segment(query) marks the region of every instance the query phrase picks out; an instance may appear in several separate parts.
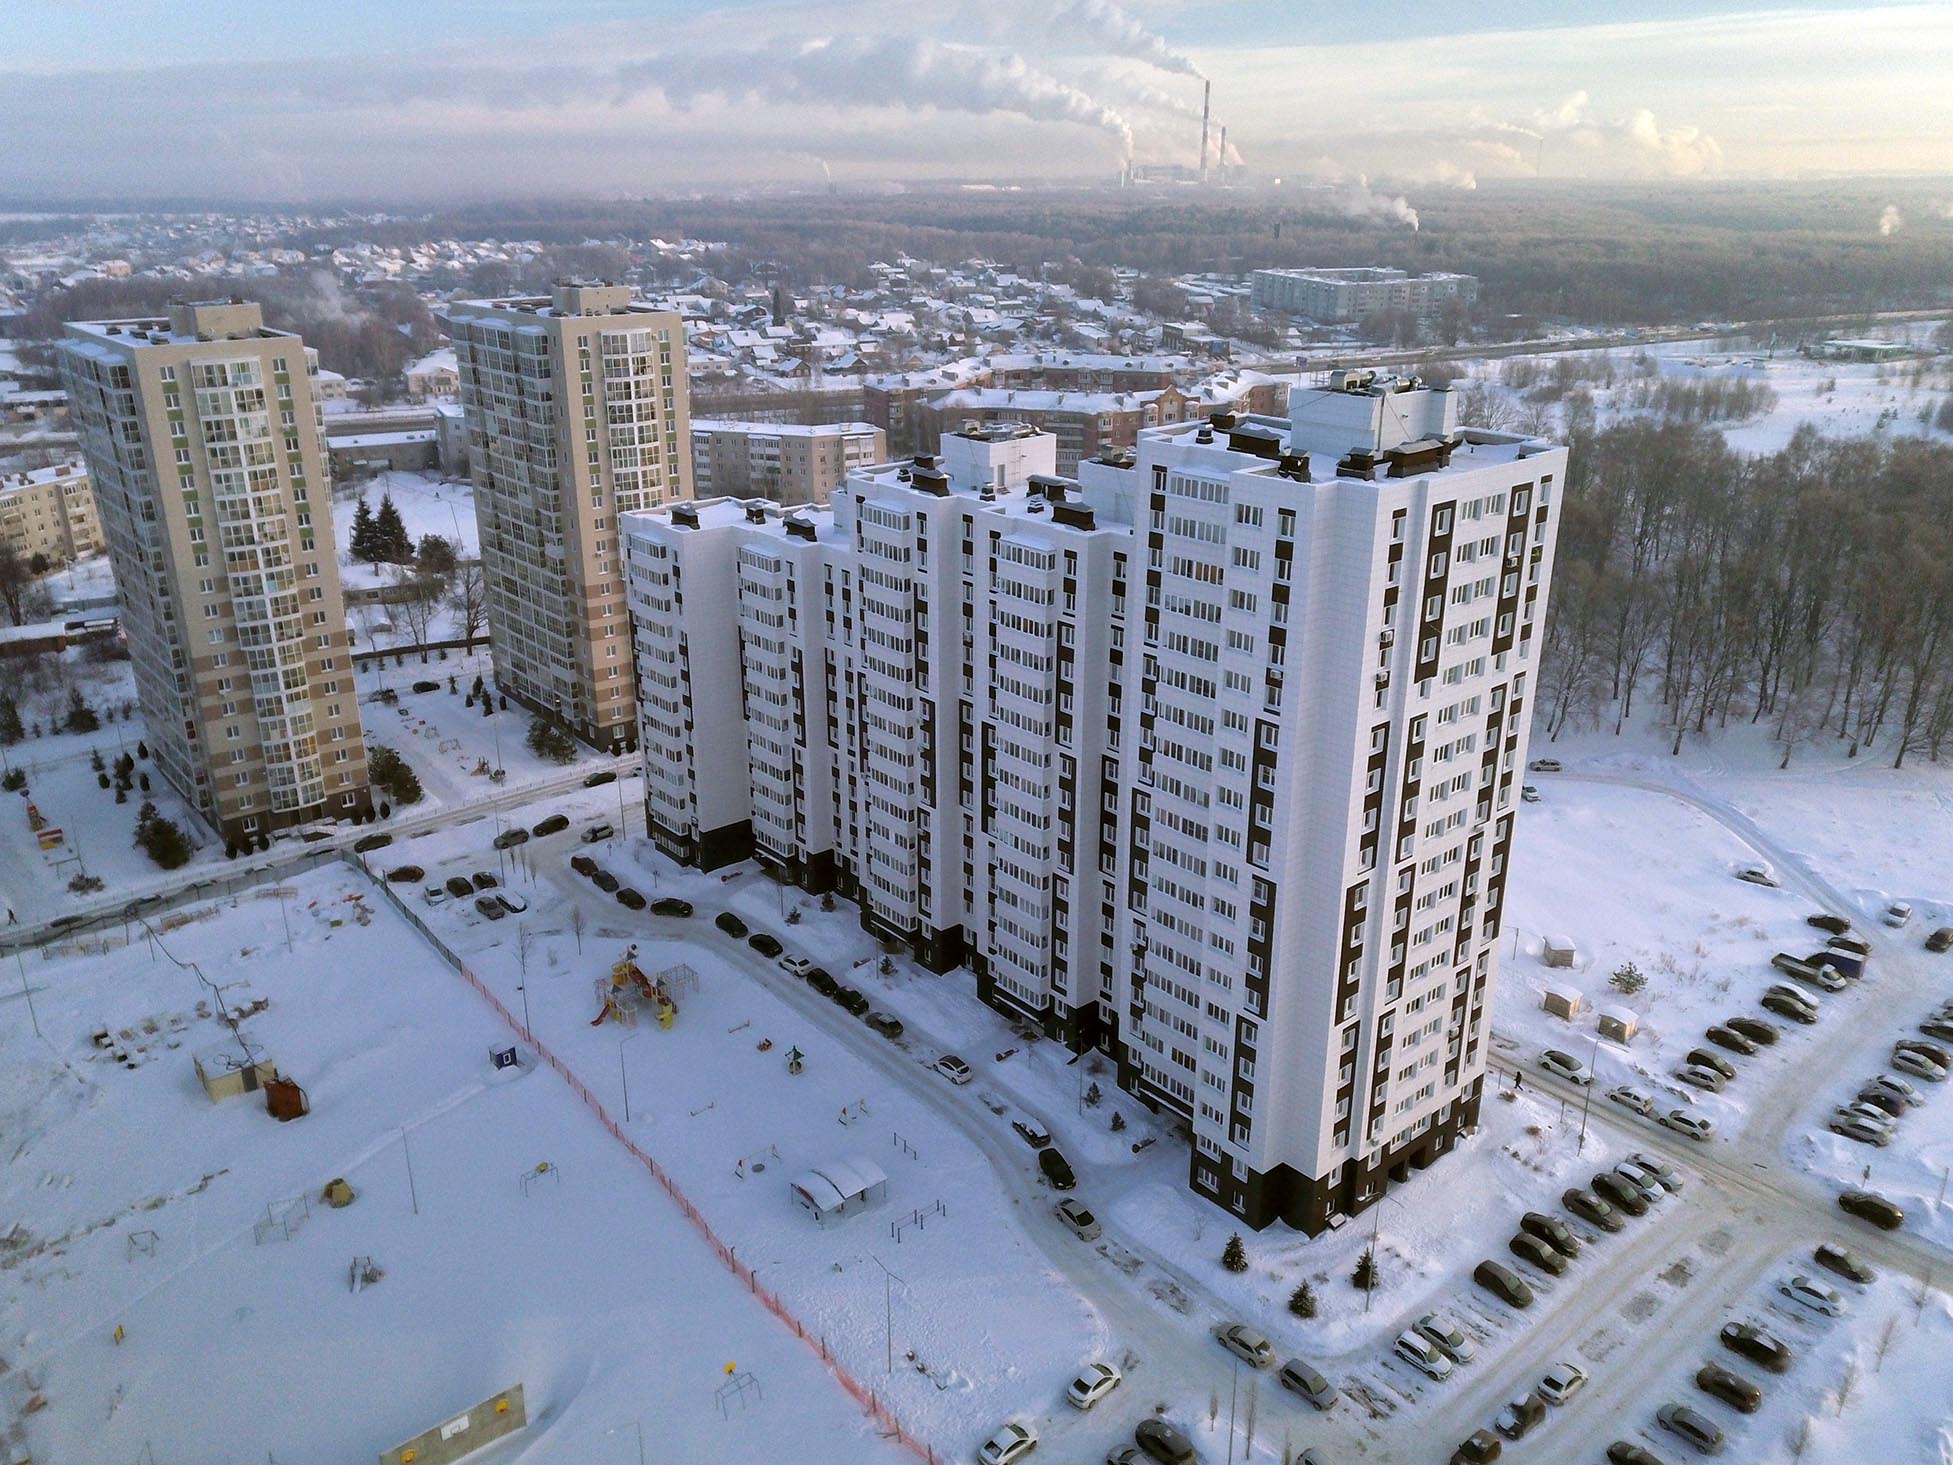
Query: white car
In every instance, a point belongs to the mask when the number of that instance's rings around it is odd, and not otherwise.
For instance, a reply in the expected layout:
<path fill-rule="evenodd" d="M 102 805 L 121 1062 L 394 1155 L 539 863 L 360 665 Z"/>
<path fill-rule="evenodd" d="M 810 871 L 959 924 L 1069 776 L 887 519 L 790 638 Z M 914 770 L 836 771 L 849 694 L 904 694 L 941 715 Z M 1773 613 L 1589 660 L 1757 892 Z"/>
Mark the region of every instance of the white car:
<path fill-rule="evenodd" d="M 1541 802 L 1541 796 L 1537 787 L 1531 784 L 1523 784 L 1520 795 L 1522 802 L 1532 803 Z"/>
<path fill-rule="evenodd" d="M 1883 913 L 1884 924 L 1896 928 L 1906 926 L 1914 911 L 1909 903 L 1901 901 L 1890 904 Z"/>
<path fill-rule="evenodd" d="M 1558 773 L 1562 771 L 1562 764 L 1560 760 L 1548 757 L 1535 759 L 1528 764 L 1529 771 L 1544 773 Z"/>
<path fill-rule="evenodd" d="M 1615 1174 L 1635 1187 L 1644 1197 L 1652 1208 L 1667 1198 L 1668 1192 L 1655 1174 L 1637 1161 L 1630 1159 L 1618 1163 L 1614 1168 Z"/>
<path fill-rule="evenodd" d="M 1257 1368 L 1267 1367 L 1273 1362 L 1274 1354 L 1272 1345 L 1264 1336 L 1242 1324 L 1223 1324 L 1216 1329 L 1215 1336 L 1224 1348 Z"/>
<path fill-rule="evenodd" d="M 526 898 L 512 891 L 500 890 L 495 893 L 494 898 L 501 907 L 509 914 L 522 914 L 528 910 L 529 904 Z"/>
<path fill-rule="evenodd" d="M 440 885 L 436 884 L 430 884 L 424 888 L 423 897 L 426 904 L 430 906 L 436 906 L 446 902 L 449 898 L 448 892 Z"/>
<path fill-rule="evenodd" d="M 1122 1382 L 1122 1375 L 1116 1367 L 1106 1363 L 1093 1363 L 1085 1367 L 1072 1381 L 1068 1387 L 1066 1396 L 1069 1403 L 1081 1410 L 1088 1410 Z"/>
<path fill-rule="evenodd" d="M 1475 1354 L 1475 1348 L 1471 1341 L 1451 1318 L 1441 1313 L 1426 1313 L 1413 1324 L 1413 1330 L 1434 1345 L 1454 1363 L 1463 1364 L 1471 1361 Z"/>
<path fill-rule="evenodd" d="M 1909 1048 L 1895 1048 L 1890 1060 L 1892 1067 L 1934 1083 L 1946 1081 L 1949 1071 L 1928 1055 Z"/>
<path fill-rule="evenodd" d="M 1397 1356 L 1433 1380 L 1442 1381 L 1449 1378 L 1454 1370 L 1454 1364 L 1435 1344 L 1412 1328 L 1400 1334 L 1395 1341 L 1393 1350 Z"/>
<path fill-rule="evenodd" d="M 1736 878 L 1756 885 L 1774 888 L 1778 887 L 1779 882 L 1766 866 L 1759 865 L 1748 865 L 1735 870 Z"/>
<path fill-rule="evenodd" d="M 1618 1086 L 1606 1092 L 1608 1099 L 1644 1117 L 1655 1117 L 1656 1107 L 1653 1100 L 1630 1086 Z"/>
<path fill-rule="evenodd" d="M 779 968 L 795 978 L 804 978 L 807 973 L 813 969 L 814 963 L 808 958 L 792 955 L 783 955 L 778 959 L 777 964 Z"/>
<path fill-rule="evenodd" d="M 946 1054 L 939 1057 L 933 1066 L 936 1070 L 956 1085 L 965 1085 L 971 1081 L 972 1072 L 968 1064 L 955 1055 Z"/>
<path fill-rule="evenodd" d="M 1828 1317 L 1837 1317 L 1843 1314 L 1845 1307 L 1842 1297 L 1835 1289 L 1801 1274 L 1779 1282 L 1777 1289 L 1780 1295 L 1798 1307 Z"/>
<path fill-rule="evenodd" d="M 1671 1193 L 1679 1193 L 1683 1187 L 1683 1182 L 1672 1166 L 1658 1157 L 1642 1152 L 1633 1152 L 1627 1158 L 1657 1180 L 1665 1190 Z"/>
<path fill-rule="evenodd" d="M 1657 1121 L 1662 1125 L 1697 1141 L 1709 1141 L 1712 1137 L 1715 1128 L 1710 1120 L 1692 1115 L 1683 1110 L 1675 1109 L 1663 1114 Z"/>
<path fill-rule="evenodd" d="M 1577 1365 L 1562 1362 L 1548 1371 L 1538 1387 L 1539 1394 L 1549 1402 L 1555 1405 L 1563 1404 L 1587 1382 L 1588 1376 Z"/>
<path fill-rule="evenodd" d="M 1541 1054 L 1540 1067 L 1545 1071 L 1564 1078 L 1577 1085 L 1584 1086 L 1591 1083 L 1592 1075 L 1586 1066 L 1570 1055 L 1558 1050 L 1546 1050 Z"/>
<path fill-rule="evenodd" d="M 1001 1428 L 976 1452 L 980 1465 L 1005 1465 L 1021 1459 L 1035 1450 L 1039 1438 L 1034 1425 L 1012 1422 Z"/>
<path fill-rule="evenodd" d="M 1102 1233 L 1101 1224 L 1094 1214 L 1080 1202 L 1068 1198 L 1057 1203 L 1053 1211 L 1060 1221 L 1080 1239 L 1088 1242 L 1097 1239 Z"/>

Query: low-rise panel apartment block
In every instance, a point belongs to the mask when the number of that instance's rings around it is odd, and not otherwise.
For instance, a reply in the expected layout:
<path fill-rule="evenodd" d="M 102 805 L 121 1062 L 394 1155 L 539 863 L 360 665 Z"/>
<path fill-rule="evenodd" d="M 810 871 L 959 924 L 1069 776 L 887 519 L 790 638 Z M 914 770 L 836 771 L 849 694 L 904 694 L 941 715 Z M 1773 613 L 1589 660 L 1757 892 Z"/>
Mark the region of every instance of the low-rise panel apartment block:
<path fill-rule="evenodd" d="M 1258 309 L 1303 317 L 1322 323 L 1352 323 L 1375 311 L 1397 309 L 1425 317 L 1433 313 L 1446 301 L 1455 299 L 1469 305 L 1477 299 L 1478 279 L 1470 275 L 1442 271 L 1413 275 L 1398 269 L 1377 266 L 1331 269 L 1260 269 L 1251 273 L 1251 303 Z"/>
<path fill-rule="evenodd" d="M 1373 1203 L 1385 1186 L 1445 1153 L 1478 1116 L 1504 891 L 1566 451 L 1525 437 L 1458 429 L 1449 393 L 1365 372 L 1293 393 L 1288 418 L 1225 415 L 1142 430 L 1133 451 L 1083 463 L 1076 482 L 1049 473 L 1049 437 L 991 427 L 944 435 L 942 453 L 855 473 L 825 512 L 721 501 L 632 517 L 627 531 L 645 708 L 648 816 L 661 845 L 707 866 L 751 852 L 792 880 L 856 898 L 866 928 L 904 941 L 929 969 L 970 968 L 981 999 L 1073 1045 L 1113 1053 L 1123 1088 L 1190 1123 L 1189 1184 L 1256 1227 L 1280 1219 L 1312 1233 Z"/>
<path fill-rule="evenodd" d="M 0 543 L 10 545 L 20 560 L 28 565 L 63 566 L 79 558 L 100 552 L 106 547 L 90 475 L 84 464 L 63 464 L 45 468 L 0 474 Z"/>
<path fill-rule="evenodd" d="M 867 422 L 809 425 L 737 422 L 713 419 L 692 420 L 693 490 L 698 497 L 761 497 L 786 506 L 824 503 L 850 472 L 886 459 L 886 434 Z"/>

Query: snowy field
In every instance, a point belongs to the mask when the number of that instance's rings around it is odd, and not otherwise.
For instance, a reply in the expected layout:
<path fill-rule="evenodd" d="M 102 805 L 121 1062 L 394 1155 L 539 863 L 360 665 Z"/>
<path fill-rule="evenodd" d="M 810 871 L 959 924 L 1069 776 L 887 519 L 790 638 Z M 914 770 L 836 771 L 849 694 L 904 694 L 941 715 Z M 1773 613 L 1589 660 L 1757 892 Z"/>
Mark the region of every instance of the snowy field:
<path fill-rule="evenodd" d="M 460 542 L 462 558 L 476 558 L 479 553 L 478 530 L 474 512 L 472 485 L 467 479 L 453 479 L 434 471 L 386 470 L 356 484 L 335 486 L 332 501 L 332 514 L 342 582 L 347 587 L 385 584 L 389 577 L 384 567 L 379 569 L 350 557 L 350 540 L 355 509 L 361 498 L 376 512 L 384 496 L 390 495 L 415 546 L 428 534 Z"/>
<path fill-rule="evenodd" d="M 814 1438 L 837 1460 L 897 1459 L 827 1375 L 817 1355 L 754 1302 L 645 1172 L 546 1067 L 496 1071 L 488 1055 L 511 1039 L 499 1020 L 352 871 L 330 869 L 209 911 L 165 935 L 167 958 L 145 944 L 30 964 L 36 1039 L 22 998 L 10 994 L 0 1035 L 0 1098 L 11 1159 L 0 1179 L 8 1287 L 0 1298 L 0 1394 L 37 1460 L 296 1462 L 361 1461 L 519 1380 L 526 1385 L 531 1427 L 481 1459 L 632 1461 L 640 1423 L 652 1460 L 802 1458 Z M 179 961 L 212 975 L 230 1008 L 266 1006 L 241 1024 L 249 1039 L 308 1091 L 310 1116 L 279 1125 L 255 1095 L 211 1102 L 196 1082 L 191 1056 L 230 1043 L 197 976 Z M 716 1399 L 732 1363 L 760 1389 L 722 1419 Z M 320 1203 L 322 1186 L 345 1177 L 358 1195 L 344 1211 Z M 351 1287 L 365 1258 L 384 1274 L 375 1286 Z M 655 1062 L 645 1063 L 646 1095 L 659 1094 Z"/>

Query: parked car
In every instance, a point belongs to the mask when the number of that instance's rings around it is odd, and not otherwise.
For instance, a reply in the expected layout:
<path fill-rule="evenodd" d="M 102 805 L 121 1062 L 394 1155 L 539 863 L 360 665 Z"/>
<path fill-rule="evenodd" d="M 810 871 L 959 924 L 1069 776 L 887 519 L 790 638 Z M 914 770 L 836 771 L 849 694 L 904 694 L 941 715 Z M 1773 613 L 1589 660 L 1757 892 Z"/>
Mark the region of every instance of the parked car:
<path fill-rule="evenodd" d="M 733 912 L 723 912 L 714 918 L 714 924 L 721 931 L 735 938 L 745 937 L 748 929 L 743 921 Z"/>
<path fill-rule="evenodd" d="M 1920 1053 L 1943 1067 L 1953 1066 L 1953 1052 L 1938 1043 L 1917 1038 L 1907 1038 L 1899 1041 L 1895 1046 Z"/>
<path fill-rule="evenodd" d="M 971 1082 L 972 1071 L 967 1063 L 958 1056 L 951 1054 L 946 1054 L 939 1057 L 934 1064 L 935 1069 L 953 1083 L 960 1086 Z"/>
<path fill-rule="evenodd" d="M 499 921 L 508 914 L 493 896 L 484 895 L 477 898 L 474 903 L 477 911 L 490 921 Z"/>
<path fill-rule="evenodd" d="M 1772 1334 L 1754 1324 L 1734 1321 L 1724 1324 L 1719 1336 L 1724 1347 L 1773 1373 L 1782 1374 L 1789 1369 L 1794 1356 L 1788 1346 Z"/>
<path fill-rule="evenodd" d="M 850 987 L 839 987 L 832 997 L 835 1004 L 854 1017 L 864 1017 L 870 1011 L 870 1003 L 868 998 L 858 990 Z"/>
<path fill-rule="evenodd" d="M 1557 1219 L 1540 1212 L 1530 1211 L 1521 1216 L 1520 1229 L 1541 1239 L 1565 1257 L 1572 1258 L 1579 1254 L 1580 1242 L 1565 1224 Z"/>
<path fill-rule="evenodd" d="M 546 837 L 563 831 L 568 828 L 570 821 L 567 815 L 558 813 L 545 818 L 532 827 L 531 832 L 534 837 Z"/>
<path fill-rule="evenodd" d="M 1549 1049 L 1542 1053 L 1539 1066 L 1544 1070 L 1566 1079 L 1574 1084 L 1584 1086 L 1591 1083 L 1592 1075 L 1586 1066 L 1570 1055 L 1560 1051 Z"/>
<path fill-rule="evenodd" d="M 1767 867 L 1760 865 L 1747 865 L 1735 870 L 1736 878 L 1749 883 L 1766 887 L 1775 888 L 1780 884 Z"/>
<path fill-rule="evenodd" d="M 1895 901 L 1887 906 L 1882 914 L 1883 922 L 1890 927 L 1901 928 L 1908 924 L 1914 912 L 1911 904 L 1903 901 Z"/>
<path fill-rule="evenodd" d="M 1845 1310 L 1842 1297 L 1835 1289 L 1800 1273 L 1780 1281 L 1777 1286 L 1778 1293 L 1794 1306 L 1827 1317 L 1839 1317 Z"/>
<path fill-rule="evenodd" d="M 1434 1343 L 1413 1329 L 1407 1329 L 1396 1338 L 1392 1349 L 1396 1356 L 1430 1379 L 1441 1382 L 1449 1378 L 1454 1370 L 1454 1364 Z"/>
<path fill-rule="evenodd" d="M 1865 1089 L 1876 1089 L 1902 1100 L 1907 1107 L 1918 1107 L 1924 1103 L 1924 1097 L 1916 1087 L 1904 1079 L 1892 1075 L 1880 1074 L 1867 1081 Z"/>
<path fill-rule="evenodd" d="M 1048 1131 L 1035 1119 L 1025 1116 L 1012 1121 L 1012 1128 L 1029 1144 L 1035 1149 L 1042 1149 L 1051 1144 L 1051 1137 Z"/>
<path fill-rule="evenodd" d="M 1889 1117 L 1896 1119 L 1907 1113 L 1908 1105 L 1903 1098 L 1882 1088 L 1868 1085 L 1858 1091 L 1855 1102 L 1859 1105 L 1869 1105 L 1879 1110 Z"/>
<path fill-rule="evenodd" d="M 1531 1285 L 1509 1268 L 1498 1262 L 1485 1259 L 1475 1268 L 1473 1276 L 1476 1283 L 1510 1305 L 1523 1309 L 1530 1306 L 1535 1295 Z"/>
<path fill-rule="evenodd" d="M 492 843 L 496 850 L 506 850 L 528 842 L 531 836 L 527 829 L 519 828 L 511 828 L 496 836 Z"/>
<path fill-rule="evenodd" d="M 1636 1218 L 1645 1216 L 1650 1205 L 1640 1190 L 1621 1177 L 1610 1172 L 1602 1171 L 1593 1176 L 1592 1185 L 1594 1192 L 1611 1205 Z"/>
<path fill-rule="evenodd" d="M 449 898 L 447 890 L 440 885 L 430 884 L 424 888 L 423 897 L 426 904 L 430 906 L 437 906 L 446 902 Z"/>
<path fill-rule="evenodd" d="M 633 888 L 628 886 L 621 886 L 615 893 L 615 899 L 629 910 L 640 911 L 646 908 L 647 902 L 644 896 Z"/>
<path fill-rule="evenodd" d="M 1846 934 L 1830 937 L 1826 944 L 1829 948 L 1862 957 L 1869 957 L 1871 950 L 1869 942 L 1865 938 L 1852 934 Z"/>
<path fill-rule="evenodd" d="M 672 897 L 664 897 L 652 902 L 650 908 L 653 914 L 661 916 L 682 918 L 689 917 L 693 914 L 694 909 L 691 903 L 681 899 Z"/>
<path fill-rule="evenodd" d="M 580 838 L 581 842 L 588 844 L 604 841 L 614 837 L 615 833 L 613 826 L 606 822 L 600 822 L 582 831 Z"/>
<path fill-rule="evenodd" d="M 1847 918 L 1827 913 L 1819 913 L 1807 917 L 1807 925 L 1822 930 L 1832 935 L 1843 935 L 1851 931 L 1851 923 Z"/>
<path fill-rule="evenodd" d="M 1529 771 L 1543 773 L 1558 773 L 1564 771 L 1561 761 L 1554 758 L 1547 757 L 1532 760 L 1528 765 Z"/>
<path fill-rule="evenodd" d="M 411 864 L 397 867 L 389 871 L 387 875 L 388 881 L 398 883 L 414 883 L 425 879 L 425 871 L 421 866 Z"/>
<path fill-rule="evenodd" d="M 1816 1010 L 1807 1003 L 1785 995 L 1782 989 L 1772 986 L 1761 999 L 1760 1005 L 1768 1011 L 1802 1025 L 1813 1025 L 1819 1020 Z"/>
<path fill-rule="evenodd" d="M 1925 946 L 1928 951 L 1935 953 L 1943 953 L 1953 948 L 1953 926 L 1936 928 L 1926 939 Z"/>
<path fill-rule="evenodd" d="M 1881 1125 L 1849 1110 L 1840 1109 L 1834 1112 L 1827 1121 L 1827 1127 L 1831 1132 L 1854 1141 L 1882 1148 L 1888 1146 L 1894 1136 L 1890 1123 Z"/>
<path fill-rule="evenodd" d="M 868 1025 L 883 1036 L 891 1040 L 898 1039 L 903 1035 L 904 1026 L 900 1019 L 888 1013 L 879 1011 L 871 1011 L 865 1020 Z"/>
<path fill-rule="evenodd" d="M 1493 1420 L 1495 1429 L 1508 1440 L 1518 1441 L 1543 1421 L 1548 1411 L 1546 1402 L 1537 1390 L 1503 1406 Z"/>
<path fill-rule="evenodd" d="M 1607 1201 L 1582 1188 L 1574 1187 L 1563 1192 L 1562 1203 L 1571 1213 L 1609 1233 L 1617 1233 L 1624 1229 L 1624 1223 Z"/>
<path fill-rule="evenodd" d="M 1746 1016 L 1731 1017 L 1724 1025 L 1761 1046 L 1772 1046 L 1779 1040 L 1780 1032 L 1774 1025 L 1762 1019 Z"/>
<path fill-rule="evenodd" d="M 1685 1056 L 1685 1062 L 1714 1070 L 1719 1073 L 1726 1079 L 1733 1080 L 1737 1075 L 1737 1069 L 1729 1060 L 1707 1049 L 1697 1047 L 1690 1050 Z"/>
<path fill-rule="evenodd" d="M 1680 1082 L 1711 1092 L 1721 1092 L 1728 1082 L 1727 1078 L 1719 1072 L 1701 1065 L 1689 1063 L 1676 1070 L 1673 1076 Z"/>
<path fill-rule="evenodd" d="M 765 932 L 755 932 L 747 938 L 747 944 L 762 956 L 770 959 L 778 957 L 784 948 L 777 938 Z"/>
<path fill-rule="evenodd" d="M 1567 1259 L 1540 1238 L 1524 1232 L 1517 1232 L 1508 1241 L 1508 1251 L 1555 1277 L 1563 1275 L 1567 1267 Z"/>
<path fill-rule="evenodd" d="M 512 891 L 503 890 L 497 892 L 494 898 L 506 913 L 514 915 L 526 913 L 530 905 L 526 898 Z"/>
<path fill-rule="evenodd" d="M 389 832 L 375 832 L 362 837 L 353 844 L 353 852 L 362 854 L 375 851 L 391 844 L 394 838 Z"/>
<path fill-rule="evenodd" d="M 1696 1387 L 1743 1413 L 1754 1413 L 1761 1407 L 1763 1392 L 1756 1384 L 1722 1365 L 1711 1362 L 1703 1365 L 1695 1375 Z"/>
<path fill-rule="evenodd" d="M 1532 803 L 1541 802 L 1541 795 L 1537 787 L 1531 784 L 1522 784 L 1520 795 L 1522 802 Z"/>
<path fill-rule="evenodd" d="M 615 782 L 618 774 L 613 770 L 597 770 L 586 776 L 582 783 L 585 788 L 605 785 Z"/>
<path fill-rule="evenodd" d="M 1243 1324 L 1227 1323 L 1217 1328 L 1215 1334 L 1217 1341 L 1228 1351 L 1257 1368 L 1268 1367 L 1273 1361 L 1273 1346 L 1263 1335 Z"/>
<path fill-rule="evenodd" d="M 808 986 L 821 996 L 831 999 L 835 998 L 842 990 L 841 984 L 822 968 L 810 968 L 806 978 Z"/>
<path fill-rule="evenodd" d="M 594 859 L 587 855 L 577 854 L 572 857 L 569 863 L 573 871 L 586 878 L 594 876 L 599 868 Z"/>
<path fill-rule="evenodd" d="M 600 866 L 590 878 L 595 886 L 601 891 L 607 894 L 614 894 L 621 884 L 620 879 Z"/>
<path fill-rule="evenodd" d="M 1413 1325 L 1413 1329 L 1436 1347 L 1456 1364 L 1470 1363 L 1475 1354 L 1475 1346 L 1455 1321 L 1445 1314 L 1433 1312 L 1422 1315 Z"/>
<path fill-rule="evenodd" d="M 1555 1405 L 1562 1405 L 1588 1381 L 1588 1375 L 1575 1364 L 1563 1362 L 1553 1366 L 1545 1375 L 1536 1392 L 1549 1403 Z"/>
<path fill-rule="evenodd" d="M 1953 1019 L 1938 1017 L 1929 1017 L 1918 1024 L 1919 1031 L 1927 1037 L 1945 1042 L 1953 1042 Z"/>
<path fill-rule="evenodd" d="M 1904 1224 L 1904 1213 L 1901 1208 L 1881 1195 L 1864 1190 L 1848 1189 L 1840 1194 L 1838 1204 L 1845 1212 L 1866 1221 L 1883 1230 L 1897 1230 Z"/>
<path fill-rule="evenodd" d="M 1657 1412 L 1658 1424 L 1688 1444 L 1700 1455 L 1715 1455 L 1722 1451 L 1725 1440 L 1724 1432 L 1709 1419 L 1687 1405 L 1672 1402 L 1662 1406 Z"/>
<path fill-rule="evenodd" d="M 440 683 L 435 680 L 424 679 L 415 681 L 412 685 L 412 690 L 416 693 L 425 693 L 440 691 Z"/>
<path fill-rule="evenodd" d="M 1633 1160 L 1623 1160 L 1614 1167 L 1616 1174 L 1639 1189 L 1652 1208 L 1658 1206 L 1666 1197 L 1668 1193 L 1654 1173 Z"/>
<path fill-rule="evenodd" d="M 1052 1147 L 1048 1147 L 1038 1152 L 1038 1165 L 1045 1179 L 1056 1191 L 1069 1191 L 1075 1187 L 1076 1179 L 1073 1170 L 1060 1151 Z"/>
<path fill-rule="evenodd" d="M 1713 1122 L 1707 1118 L 1693 1115 L 1684 1110 L 1674 1109 L 1663 1114 L 1658 1122 L 1665 1127 L 1699 1142 L 1706 1142 L 1712 1139 L 1714 1131 Z"/>
<path fill-rule="evenodd" d="M 1174 1426 L 1159 1418 L 1146 1418 L 1134 1430 L 1135 1443 L 1149 1459 L 1160 1465 L 1189 1465 L 1196 1460 L 1196 1452 L 1190 1440 Z"/>
<path fill-rule="evenodd" d="M 1282 1364 L 1276 1375 L 1278 1383 L 1301 1397 L 1319 1412 L 1333 1409 L 1339 1397 L 1339 1393 L 1320 1372 L 1299 1358 L 1291 1358 Z"/>
<path fill-rule="evenodd" d="M 1607 1091 L 1606 1098 L 1644 1117 L 1655 1117 L 1656 1107 L 1652 1099 L 1629 1086 L 1618 1086 Z"/>
<path fill-rule="evenodd" d="M 1081 1410 L 1089 1410 L 1122 1382 L 1122 1375 L 1119 1369 L 1109 1363 L 1095 1362 L 1084 1367 L 1071 1382 L 1066 1391 L 1067 1402 Z"/>
<path fill-rule="evenodd" d="M 1629 1441 L 1616 1441 L 1609 1445 L 1606 1454 L 1607 1465 L 1664 1465 L 1660 1459 L 1642 1446 Z"/>
<path fill-rule="evenodd" d="M 1002 1427 L 978 1449 L 977 1458 L 981 1465 L 1007 1465 L 1028 1455 L 1037 1447 L 1038 1435 L 1033 1424 L 1012 1422 Z"/>
<path fill-rule="evenodd" d="M 500 882 L 494 873 L 486 871 L 475 871 L 471 877 L 474 890 L 478 892 L 498 887 Z"/>
<path fill-rule="evenodd" d="M 475 892 L 475 888 L 468 878 L 457 875 L 446 878 L 445 887 L 449 895 L 457 899 L 463 899 L 472 896 Z"/>
<path fill-rule="evenodd" d="M 816 965 L 808 958 L 797 955 L 782 955 L 777 962 L 779 968 L 795 978 L 804 978 Z"/>
<path fill-rule="evenodd" d="M 1458 1446 L 1450 1458 L 1449 1465 L 1489 1465 L 1502 1457 L 1503 1443 L 1491 1430 L 1481 1429 L 1476 1431 Z"/>
<path fill-rule="evenodd" d="M 1092 1212 L 1079 1201 L 1068 1198 L 1058 1202 L 1054 1207 L 1054 1215 L 1080 1239 L 1088 1242 L 1099 1238 L 1102 1233 L 1101 1224 Z"/>
<path fill-rule="evenodd" d="M 1841 1244 L 1826 1242 L 1818 1245 L 1814 1251 L 1814 1259 L 1817 1264 L 1860 1285 L 1867 1285 L 1876 1279 L 1876 1271 Z"/>
<path fill-rule="evenodd" d="M 1948 1076 L 1948 1069 L 1928 1055 L 1902 1044 L 1895 1045 L 1890 1062 L 1893 1067 L 1901 1071 L 1935 1083 L 1944 1082 Z"/>
<path fill-rule="evenodd" d="M 1754 1040 L 1725 1024 L 1714 1024 L 1707 1028 L 1704 1035 L 1708 1041 L 1743 1056 L 1753 1056 L 1758 1052 L 1758 1046 Z"/>

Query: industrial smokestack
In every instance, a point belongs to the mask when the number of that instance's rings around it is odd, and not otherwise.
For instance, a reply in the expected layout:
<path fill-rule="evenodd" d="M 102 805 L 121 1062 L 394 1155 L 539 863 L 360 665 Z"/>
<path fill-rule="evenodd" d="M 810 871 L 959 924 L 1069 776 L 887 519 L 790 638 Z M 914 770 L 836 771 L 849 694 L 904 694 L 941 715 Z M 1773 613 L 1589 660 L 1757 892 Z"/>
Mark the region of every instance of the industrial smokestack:
<path fill-rule="evenodd" d="M 1218 147 L 1216 159 L 1216 173 L 1221 182 L 1225 182 L 1228 164 L 1227 127 L 1224 123 L 1220 130 Z"/>
<path fill-rule="evenodd" d="M 1211 80 L 1203 82 L 1202 127 L 1199 166 L 1199 175 L 1202 182 L 1206 181 L 1208 173 L 1208 152 L 1211 93 Z"/>

